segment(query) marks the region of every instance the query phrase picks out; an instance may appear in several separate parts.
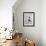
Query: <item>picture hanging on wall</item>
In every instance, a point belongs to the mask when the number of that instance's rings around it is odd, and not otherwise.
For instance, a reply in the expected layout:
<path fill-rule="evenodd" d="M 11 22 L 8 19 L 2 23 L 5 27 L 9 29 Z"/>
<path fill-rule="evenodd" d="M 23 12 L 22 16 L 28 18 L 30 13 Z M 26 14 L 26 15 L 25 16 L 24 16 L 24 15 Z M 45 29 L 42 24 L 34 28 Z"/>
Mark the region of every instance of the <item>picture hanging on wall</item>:
<path fill-rule="evenodd" d="M 35 12 L 23 12 L 23 26 L 27 27 L 31 27 L 35 26 Z"/>
<path fill-rule="evenodd" d="M 14 16 L 14 12 L 13 14 L 13 32 L 15 29 L 15 21 L 14 18 L 15 20 Z"/>

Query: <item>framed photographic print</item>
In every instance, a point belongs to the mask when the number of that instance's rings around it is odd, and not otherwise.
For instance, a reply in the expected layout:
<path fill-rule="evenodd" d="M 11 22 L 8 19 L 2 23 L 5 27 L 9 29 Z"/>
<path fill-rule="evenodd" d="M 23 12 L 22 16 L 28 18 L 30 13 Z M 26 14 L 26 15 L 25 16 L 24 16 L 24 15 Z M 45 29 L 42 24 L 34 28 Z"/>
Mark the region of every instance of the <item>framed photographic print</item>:
<path fill-rule="evenodd" d="M 27 27 L 31 27 L 35 26 L 35 12 L 23 12 L 23 26 Z"/>
<path fill-rule="evenodd" d="M 15 23 L 14 12 L 13 15 L 13 32 L 15 29 Z"/>

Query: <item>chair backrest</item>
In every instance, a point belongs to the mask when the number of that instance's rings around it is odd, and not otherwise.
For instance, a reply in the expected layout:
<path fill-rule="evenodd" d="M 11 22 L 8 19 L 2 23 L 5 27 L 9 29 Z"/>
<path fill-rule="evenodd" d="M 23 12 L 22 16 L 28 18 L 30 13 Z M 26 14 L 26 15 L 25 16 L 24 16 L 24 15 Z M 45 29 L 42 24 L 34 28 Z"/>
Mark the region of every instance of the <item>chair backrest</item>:
<path fill-rule="evenodd" d="M 35 46 L 35 43 L 31 40 L 26 40 L 25 42 L 25 46 Z"/>
<path fill-rule="evenodd" d="M 16 46 L 21 46 L 22 42 L 22 33 L 15 33 L 15 37 L 16 41 L 15 39 L 16 43 Z"/>

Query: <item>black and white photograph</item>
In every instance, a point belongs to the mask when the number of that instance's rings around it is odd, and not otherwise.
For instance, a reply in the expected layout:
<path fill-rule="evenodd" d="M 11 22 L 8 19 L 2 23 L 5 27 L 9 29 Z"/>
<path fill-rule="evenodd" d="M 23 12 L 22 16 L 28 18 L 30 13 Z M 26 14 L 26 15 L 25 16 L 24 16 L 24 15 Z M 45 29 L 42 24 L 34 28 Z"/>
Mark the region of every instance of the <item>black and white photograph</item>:
<path fill-rule="evenodd" d="M 35 24 L 34 19 L 35 21 L 35 13 L 33 12 L 23 12 L 23 26 L 34 26 Z"/>

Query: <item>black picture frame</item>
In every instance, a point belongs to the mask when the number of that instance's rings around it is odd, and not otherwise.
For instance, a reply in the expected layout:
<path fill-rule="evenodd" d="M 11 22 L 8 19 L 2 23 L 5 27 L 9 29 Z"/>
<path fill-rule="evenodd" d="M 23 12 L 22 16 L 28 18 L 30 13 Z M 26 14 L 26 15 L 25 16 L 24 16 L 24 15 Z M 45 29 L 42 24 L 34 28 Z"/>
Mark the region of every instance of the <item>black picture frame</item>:
<path fill-rule="evenodd" d="M 23 26 L 26 27 L 34 27 L 35 25 L 35 12 L 23 12 Z"/>

